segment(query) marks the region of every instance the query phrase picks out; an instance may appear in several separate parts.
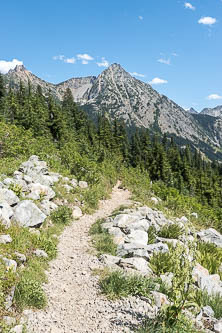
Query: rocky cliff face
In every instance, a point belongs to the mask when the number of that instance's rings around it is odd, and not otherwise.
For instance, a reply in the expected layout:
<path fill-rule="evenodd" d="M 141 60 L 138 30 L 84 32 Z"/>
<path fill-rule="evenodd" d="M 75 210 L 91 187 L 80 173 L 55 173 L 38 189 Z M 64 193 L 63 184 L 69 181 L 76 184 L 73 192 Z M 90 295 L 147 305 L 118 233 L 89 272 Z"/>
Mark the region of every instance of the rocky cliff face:
<path fill-rule="evenodd" d="M 222 121 L 212 117 L 206 118 L 208 114 L 215 117 L 222 113 L 222 107 L 203 110 L 201 114 L 186 111 L 171 100 L 155 91 L 150 85 L 134 78 L 128 73 L 118 64 L 112 64 L 109 68 L 103 71 L 97 78 L 93 76 L 82 78 L 73 78 L 58 84 L 49 83 L 40 79 L 22 66 L 18 66 L 5 75 L 7 85 L 17 89 L 21 79 L 27 86 L 29 81 L 34 89 L 40 84 L 45 95 L 50 91 L 57 99 L 62 100 L 65 90 L 70 87 L 75 101 L 79 103 L 89 114 L 92 118 L 101 113 L 106 114 L 108 118 L 113 119 L 117 117 L 123 120 L 130 127 L 149 128 L 152 132 L 167 133 L 182 139 L 184 143 L 189 142 L 197 146 L 218 148 L 222 145 L 222 137 L 221 133 Z"/>
<path fill-rule="evenodd" d="M 221 105 L 219 106 L 218 106 L 214 108 L 204 108 L 201 112 L 201 114 L 207 115 L 215 117 L 221 117 L 222 119 L 222 105 Z"/>

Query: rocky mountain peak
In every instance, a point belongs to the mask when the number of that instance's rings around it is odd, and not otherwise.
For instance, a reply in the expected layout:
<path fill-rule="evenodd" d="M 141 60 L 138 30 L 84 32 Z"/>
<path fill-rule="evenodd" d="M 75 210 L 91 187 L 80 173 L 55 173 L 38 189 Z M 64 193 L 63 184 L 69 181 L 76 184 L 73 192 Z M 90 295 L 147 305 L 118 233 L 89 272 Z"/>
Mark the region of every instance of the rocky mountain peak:
<path fill-rule="evenodd" d="M 24 65 L 16 65 L 16 67 L 15 68 L 10 70 L 9 73 L 12 72 L 10 73 L 15 72 L 15 73 L 26 72 L 27 71 L 28 73 L 28 71 L 25 67 Z"/>

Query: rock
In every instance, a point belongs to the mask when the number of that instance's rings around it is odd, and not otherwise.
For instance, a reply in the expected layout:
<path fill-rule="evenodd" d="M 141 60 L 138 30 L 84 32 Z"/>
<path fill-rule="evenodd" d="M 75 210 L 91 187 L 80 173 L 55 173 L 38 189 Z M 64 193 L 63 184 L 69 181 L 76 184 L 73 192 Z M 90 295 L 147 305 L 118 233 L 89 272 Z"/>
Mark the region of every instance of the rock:
<path fill-rule="evenodd" d="M 2 188 L 4 189 L 0 189 L 0 202 L 5 202 L 9 204 L 11 206 L 13 206 L 19 202 L 19 198 L 17 196 L 12 190 L 6 189 Z"/>
<path fill-rule="evenodd" d="M 35 249 L 37 250 L 33 251 L 33 255 L 34 253 L 37 257 L 41 257 L 48 258 L 48 254 L 43 250 L 39 249 Z"/>
<path fill-rule="evenodd" d="M 12 239 L 10 235 L 0 235 L 0 244 L 5 244 L 13 242 L 12 241 Z"/>
<path fill-rule="evenodd" d="M 154 302 L 157 307 L 160 308 L 165 305 L 169 305 L 170 303 L 167 298 L 167 296 L 161 293 L 156 291 L 152 291 L 151 293 L 154 299 Z"/>
<path fill-rule="evenodd" d="M 30 176 L 26 175 L 25 174 L 23 178 L 24 180 L 28 185 L 32 183 L 33 181 L 33 180 Z"/>
<path fill-rule="evenodd" d="M 222 319 L 218 320 L 216 324 L 214 326 L 214 332 L 217 333 L 222 333 Z"/>
<path fill-rule="evenodd" d="M 145 245 L 147 245 L 148 241 L 148 236 L 147 232 L 139 230 L 130 230 L 130 233 L 125 238 L 125 242 L 128 243 L 135 243 Z"/>
<path fill-rule="evenodd" d="M 128 228 L 131 229 L 135 230 L 139 230 L 147 232 L 150 226 L 147 220 L 146 219 L 142 219 L 140 220 L 129 224 Z"/>
<path fill-rule="evenodd" d="M 56 210 L 58 207 L 54 202 L 47 200 L 42 200 L 40 206 L 41 211 L 46 215 L 48 216 L 50 215 L 52 211 Z"/>
<path fill-rule="evenodd" d="M 147 250 L 147 246 L 142 245 L 142 244 L 125 243 L 123 244 L 118 245 L 117 250 L 117 255 L 121 257 L 126 257 L 124 256 L 133 257 L 140 257 L 145 259 L 148 260 L 150 256 L 149 255 Z"/>
<path fill-rule="evenodd" d="M 17 262 L 14 260 L 6 258 L 3 257 L 2 259 L 5 265 L 7 270 L 13 270 L 11 271 L 16 272 L 17 266 Z"/>
<path fill-rule="evenodd" d="M 134 222 L 138 222 L 139 218 L 139 216 L 138 215 L 128 214 L 120 214 L 115 217 L 113 222 L 113 226 L 121 228 L 130 228 L 129 225 Z M 142 218 L 141 216 L 140 218 Z"/>
<path fill-rule="evenodd" d="M 8 316 L 3 316 L 3 320 L 6 325 L 11 326 L 16 324 L 16 318 Z"/>
<path fill-rule="evenodd" d="M 113 222 L 106 222 L 101 224 L 102 229 L 109 231 L 107 230 L 113 227 Z"/>
<path fill-rule="evenodd" d="M 14 213 L 12 209 L 8 203 L 6 202 L 0 202 L 0 220 L 3 225 L 7 228 L 9 228 L 11 226 L 11 222 L 10 220 Z"/>
<path fill-rule="evenodd" d="M 83 189 L 88 188 L 88 183 L 84 181 L 79 181 L 79 187 Z"/>
<path fill-rule="evenodd" d="M 206 317 L 212 317 L 212 318 L 214 317 L 214 313 L 213 309 L 209 306 L 204 306 L 202 309 L 202 315 Z"/>
<path fill-rule="evenodd" d="M 198 219 L 198 214 L 194 212 L 190 214 L 192 215 L 191 216 L 197 219 Z"/>
<path fill-rule="evenodd" d="M 27 261 L 25 260 L 27 260 L 25 255 L 21 253 L 17 252 L 14 253 L 18 260 L 23 263 Z"/>
<path fill-rule="evenodd" d="M 202 241 L 210 243 L 216 245 L 218 247 L 222 248 L 222 235 L 214 229 L 213 228 L 209 228 L 209 229 L 204 230 L 198 233 L 197 232 L 198 239 L 199 237 Z"/>
<path fill-rule="evenodd" d="M 3 184 L 7 186 L 7 187 L 14 184 L 14 179 L 12 178 L 6 178 L 3 180 Z"/>
<path fill-rule="evenodd" d="M 147 275 L 148 274 L 152 274 L 152 270 L 149 268 L 146 260 L 142 258 L 127 258 L 125 259 L 121 259 L 118 264 L 121 267 L 125 269 L 133 269 L 138 271 L 142 273 L 143 274 Z"/>
<path fill-rule="evenodd" d="M 168 288 L 172 288 L 172 280 L 174 276 L 174 274 L 170 272 L 168 273 L 166 273 L 162 275 L 160 275 L 160 277 L 164 285 Z"/>
<path fill-rule="evenodd" d="M 11 307 L 13 302 L 15 290 L 15 286 L 14 285 L 11 289 L 10 293 L 7 295 L 4 303 L 6 311 L 7 309 L 8 311 Z"/>
<path fill-rule="evenodd" d="M 78 186 L 78 181 L 75 179 L 73 179 L 71 180 L 70 181 L 71 184 L 74 188 Z"/>
<path fill-rule="evenodd" d="M 13 178 L 17 180 L 23 179 L 23 173 L 18 171 L 15 171 L 13 175 Z"/>
<path fill-rule="evenodd" d="M 155 197 L 151 197 L 151 199 L 150 199 L 154 204 L 158 204 L 159 202 L 159 200 Z"/>
<path fill-rule="evenodd" d="M 146 250 L 147 248 L 148 253 L 152 253 L 151 254 L 160 252 L 163 253 L 169 252 L 169 249 L 167 244 L 163 244 L 162 242 L 158 242 L 160 243 L 152 244 L 147 245 Z"/>
<path fill-rule="evenodd" d="M 175 249 L 178 244 L 179 244 L 184 246 L 183 242 L 179 241 L 181 240 L 175 239 L 171 239 L 160 237 L 156 237 L 156 240 L 159 242 L 165 243 L 169 243 L 173 245 L 173 246 Z"/>
<path fill-rule="evenodd" d="M 176 221 L 179 222 L 185 223 L 189 222 L 188 218 L 185 216 L 180 217 L 182 218 L 177 218 Z"/>
<path fill-rule="evenodd" d="M 82 211 L 78 206 L 74 206 L 72 212 L 72 217 L 75 219 L 82 217 L 83 213 L 82 215 Z"/>
<path fill-rule="evenodd" d="M 70 193 L 73 189 L 73 187 L 67 184 L 63 184 L 65 185 L 62 185 L 66 190 L 67 193 Z"/>
<path fill-rule="evenodd" d="M 116 256 L 114 256 L 107 254 L 101 254 L 99 258 L 100 262 L 104 264 L 109 267 L 114 267 L 120 262 L 121 258 Z"/>
<path fill-rule="evenodd" d="M 10 330 L 10 333 L 23 333 L 23 325 L 16 325 L 15 327 Z"/>
<path fill-rule="evenodd" d="M 24 200 L 19 203 L 15 208 L 14 213 L 14 218 L 19 225 L 25 227 L 34 227 L 38 226 L 42 224 L 46 218 L 46 216 L 34 203 L 29 200 Z"/>
<path fill-rule="evenodd" d="M 202 265 L 197 264 L 194 268 L 192 274 L 194 281 L 196 281 L 198 286 L 201 290 L 205 290 L 208 294 L 209 295 L 219 294 L 222 295 L 222 286 L 220 282 L 220 278 L 218 274 L 210 275 L 209 274 L 208 270 L 201 266 Z"/>
<path fill-rule="evenodd" d="M 43 185 L 39 183 L 33 183 L 29 185 L 29 189 L 32 195 L 32 193 L 33 193 L 37 194 L 40 199 L 42 195 L 45 198 L 43 199 L 49 200 L 53 199 L 55 197 L 55 193 L 49 186 Z"/>

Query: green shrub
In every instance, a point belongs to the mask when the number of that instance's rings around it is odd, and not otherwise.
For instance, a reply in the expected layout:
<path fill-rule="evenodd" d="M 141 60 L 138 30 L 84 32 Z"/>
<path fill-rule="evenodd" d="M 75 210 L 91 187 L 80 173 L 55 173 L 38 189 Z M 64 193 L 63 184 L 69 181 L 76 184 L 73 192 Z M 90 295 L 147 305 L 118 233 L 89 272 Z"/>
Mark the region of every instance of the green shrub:
<path fill-rule="evenodd" d="M 36 245 L 41 249 L 45 251 L 47 253 L 50 260 L 56 257 L 57 251 L 57 247 L 55 241 L 50 238 L 46 237 L 48 236 L 44 234 L 39 237 L 39 238 Z"/>
<path fill-rule="evenodd" d="M 166 225 L 158 232 L 158 236 L 161 237 L 171 239 L 178 239 L 183 233 L 183 228 L 180 226 L 176 224 L 171 224 L 173 225 Z"/>
<path fill-rule="evenodd" d="M 40 309 L 45 307 L 47 302 L 46 301 L 46 297 L 44 292 L 39 281 L 33 280 L 28 278 L 22 277 L 18 284 L 17 285 L 15 291 L 15 299 L 18 306 L 22 309 L 26 307 L 32 307 Z"/>
<path fill-rule="evenodd" d="M 54 224 L 67 225 L 71 222 L 72 216 L 72 211 L 69 207 L 65 206 L 61 206 L 53 212 L 50 217 L 51 217 L 51 219 Z"/>
<path fill-rule="evenodd" d="M 155 274 L 159 276 L 162 274 L 169 272 L 171 272 L 173 273 L 175 269 L 174 260 L 174 249 L 171 247 L 169 252 L 163 253 L 162 252 L 156 253 L 153 254 L 150 260 L 149 265 L 154 273 Z M 169 245 L 168 245 L 169 247 L 171 246 Z"/>
<path fill-rule="evenodd" d="M 222 273 L 219 268 L 221 266 L 222 260 L 222 249 L 213 244 L 202 242 L 198 242 L 197 248 L 198 254 L 198 262 L 209 271 L 210 274 L 219 274 L 221 279 L 222 279 Z"/>
<path fill-rule="evenodd" d="M 207 292 L 199 290 L 196 291 L 195 299 L 196 303 L 201 307 L 209 305 L 213 310 L 215 315 L 215 318 L 219 319 L 222 318 L 222 299 L 221 295 L 217 294 L 213 295 L 214 296 L 209 296 Z"/>
<path fill-rule="evenodd" d="M 100 281 L 100 286 L 103 293 L 107 295 L 111 299 L 115 299 L 132 295 L 136 296 L 137 295 L 146 296 L 150 296 L 150 291 L 155 289 L 155 284 L 154 280 L 150 278 L 146 278 L 138 275 L 129 276 L 125 275 L 120 271 L 115 271 L 110 273 L 107 277 Z"/>
<path fill-rule="evenodd" d="M 154 244 L 156 240 L 157 235 L 156 234 L 156 230 L 154 226 L 150 226 L 148 230 L 148 244 Z"/>
<path fill-rule="evenodd" d="M 98 255 L 105 253 L 107 254 L 116 255 L 117 246 L 116 245 L 113 241 L 113 237 L 107 231 L 102 228 L 101 224 L 105 222 L 105 220 L 103 219 L 98 219 L 91 227 L 89 232 L 92 237 L 92 241 L 93 245 L 96 249 L 98 253 Z"/>

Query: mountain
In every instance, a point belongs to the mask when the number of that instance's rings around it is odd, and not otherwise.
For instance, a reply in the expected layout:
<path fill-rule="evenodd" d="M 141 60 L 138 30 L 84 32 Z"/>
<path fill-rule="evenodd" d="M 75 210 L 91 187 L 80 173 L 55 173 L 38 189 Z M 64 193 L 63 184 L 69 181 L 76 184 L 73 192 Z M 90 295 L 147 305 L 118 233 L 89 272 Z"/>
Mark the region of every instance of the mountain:
<path fill-rule="evenodd" d="M 67 88 L 71 89 L 75 102 L 84 102 L 84 97 L 92 87 L 96 77 L 92 76 L 81 78 L 72 78 L 58 84 L 49 83 L 41 79 L 29 71 L 22 65 L 17 65 L 14 70 L 10 70 L 5 76 L 6 83 L 8 88 L 10 87 L 14 89 L 18 88 L 21 80 L 27 87 L 29 81 L 34 90 L 38 85 L 41 86 L 43 94 L 46 95 L 50 92 L 61 101 Z"/>
<path fill-rule="evenodd" d="M 192 114 L 198 114 L 198 113 L 195 109 L 191 107 L 188 111 L 189 112 Z"/>
<path fill-rule="evenodd" d="M 205 108 L 199 113 L 206 115 L 207 115 L 215 117 L 222 117 L 222 105 L 218 106 L 214 108 Z"/>
<path fill-rule="evenodd" d="M 25 85 L 31 84 L 34 89 L 40 85 L 45 96 L 50 91 L 58 100 L 62 100 L 65 90 L 69 87 L 75 100 L 92 118 L 97 118 L 98 114 L 105 114 L 110 119 L 118 118 L 123 120 L 132 131 L 136 128 L 149 128 L 151 132 L 165 133 L 175 138 L 182 145 L 189 143 L 205 152 L 209 156 L 222 145 L 222 138 L 221 131 L 222 125 L 220 121 L 215 121 L 216 118 L 208 116 L 204 114 L 199 115 L 194 112 L 188 112 L 171 100 L 165 96 L 160 94 L 148 84 L 134 78 L 118 64 L 112 64 L 97 77 L 93 76 L 82 78 L 72 78 L 58 84 L 53 84 L 40 79 L 29 71 L 23 66 L 18 66 L 13 70 L 11 70 L 4 76 L 8 87 L 17 88 L 22 80 Z"/>

